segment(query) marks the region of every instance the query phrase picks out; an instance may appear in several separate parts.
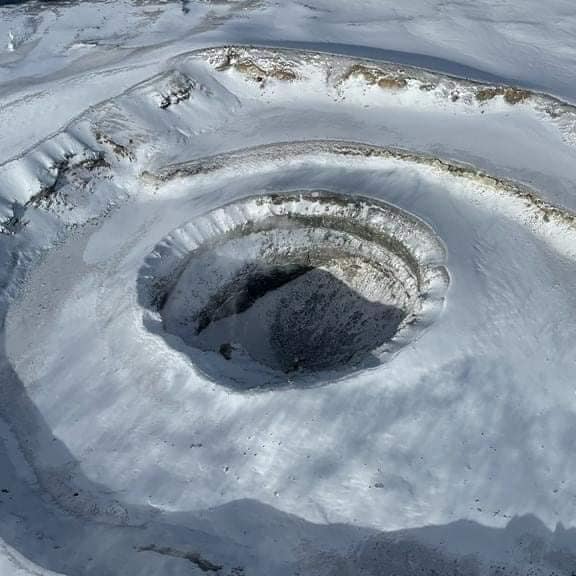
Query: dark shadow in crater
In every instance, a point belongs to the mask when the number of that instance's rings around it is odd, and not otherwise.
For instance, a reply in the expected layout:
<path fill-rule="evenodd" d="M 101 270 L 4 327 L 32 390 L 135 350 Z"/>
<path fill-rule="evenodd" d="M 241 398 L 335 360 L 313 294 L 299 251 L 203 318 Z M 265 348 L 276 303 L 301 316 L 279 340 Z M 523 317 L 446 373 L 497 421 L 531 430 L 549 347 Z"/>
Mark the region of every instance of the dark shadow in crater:
<path fill-rule="evenodd" d="M 311 271 L 312 267 L 300 266 L 274 267 L 266 271 L 256 268 L 244 281 L 240 281 L 236 286 L 229 286 L 220 292 L 203 311 L 198 322 L 197 334 L 199 334 L 215 321 L 234 315 L 240 314 L 248 309 L 260 298 L 272 291 Z"/>
<path fill-rule="evenodd" d="M 170 306 L 171 293 L 152 300 L 162 302 L 159 311 L 162 322 L 156 329 L 171 346 L 187 354 L 193 363 L 210 379 L 238 390 L 261 388 L 267 389 L 289 386 L 307 387 L 324 381 L 328 375 L 339 377 L 349 371 L 381 363 L 372 352 L 393 339 L 408 312 L 395 306 L 369 300 L 353 288 L 353 282 L 344 282 L 327 269 L 301 264 L 276 265 L 257 262 L 244 267 L 231 281 L 218 289 L 205 306 L 190 318 L 182 319 L 175 310 L 187 310 L 186 305 Z M 244 373 L 242 379 L 235 380 L 235 366 Z M 228 262 L 221 262 L 216 267 L 226 267 Z M 186 298 L 180 293 L 177 298 Z"/>
<path fill-rule="evenodd" d="M 301 369 L 307 371 L 325 370 L 340 367 L 352 362 L 359 362 L 372 351 L 391 339 L 396 333 L 406 315 L 405 311 L 396 307 L 370 301 L 325 270 L 315 269 L 307 274 L 297 286 L 291 285 L 279 299 L 272 329 L 272 344 L 277 353 L 281 369 L 286 372 Z"/>

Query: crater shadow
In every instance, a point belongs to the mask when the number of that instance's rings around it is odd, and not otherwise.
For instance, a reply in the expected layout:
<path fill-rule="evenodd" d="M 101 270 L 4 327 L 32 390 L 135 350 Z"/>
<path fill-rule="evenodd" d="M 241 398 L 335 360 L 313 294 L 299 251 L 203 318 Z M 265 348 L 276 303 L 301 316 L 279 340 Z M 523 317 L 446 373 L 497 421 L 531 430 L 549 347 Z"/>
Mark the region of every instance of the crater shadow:
<path fill-rule="evenodd" d="M 214 316 L 205 315 L 207 322 L 194 338 L 209 349 L 230 350 L 229 354 L 222 354 L 232 361 L 234 349 L 244 350 L 256 361 L 288 374 L 336 369 L 351 363 L 358 363 L 373 350 L 392 338 L 407 313 L 396 307 L 369 300 L 327 270 L 303 267 L 287 272 L 281 269 L 273 269 L 269 275 L 248 276 L 243 286 L 228 292 L 229 296 L 221 307 L 216 308 Z"/>
<path fill-rule="evenodd" d="M 305 263 L 283 265 L 252 262 L 242 267 L 233 278 L 214 292 L 203 306 L 195 307 L 192 285 L 189 292 L 182 285 L 182 274 L 177 282 L 178 290 L 173 287 L 164 294 L 148 296 L 148 301 L 158 302 L 157 310 L 160 320 L 153 328 L 170 346 L 187 355 L 191 362 L 213 381 L 238 390 L 280 388 L 286 386 L 308 387 L 343 375 L 352 370 L 378 365 L 381 361 L 372 353 L 391 341 L 408 315 L 408 311 L 375 298 L 370 300 L 361 290 L 366 291 L 367 280 L 362 271 L 354 271 L 346 280 L 341 277 L 339 263 L 334 269 L 311 266 Z M 222 260 L 214 263 L 214 268 L 221 269 L 233 264 Z M 236 369 L 244 374 L 240 380 L 235 378 Z M 196 311 L 188 315 L 190 308 Z"/>

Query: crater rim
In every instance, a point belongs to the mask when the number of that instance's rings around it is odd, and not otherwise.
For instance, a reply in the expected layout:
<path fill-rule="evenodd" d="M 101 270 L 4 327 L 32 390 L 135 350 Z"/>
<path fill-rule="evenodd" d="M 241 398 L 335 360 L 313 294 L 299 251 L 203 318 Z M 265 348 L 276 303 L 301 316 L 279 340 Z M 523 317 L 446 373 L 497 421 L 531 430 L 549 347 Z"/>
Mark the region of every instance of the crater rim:
<path fill-rule="evenodd" d="M 224 204 L 176 228 L 156 245 L 140 270 L 138 281 L 138 299 L 144 310 L 144 324 L 151 331 L 163 337 L 167 344 L 188 357 L 196 371 L 214 381 L 239 391 L 314 386 L 333 382 L 386 363 L 394 354 L 433 323 L 442 310 L 449 283 L 444 244 L 429 225 L 415 215 L 379 199 L 320 190 L 253 195 Z M 307 333 L 308 341 L 298 342 Z"/>

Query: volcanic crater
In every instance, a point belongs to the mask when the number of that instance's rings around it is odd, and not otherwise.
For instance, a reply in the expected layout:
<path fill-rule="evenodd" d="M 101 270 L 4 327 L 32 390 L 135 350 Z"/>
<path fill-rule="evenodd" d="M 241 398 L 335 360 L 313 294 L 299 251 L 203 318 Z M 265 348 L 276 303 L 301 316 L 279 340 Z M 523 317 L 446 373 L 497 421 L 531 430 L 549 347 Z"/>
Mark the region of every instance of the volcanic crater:
<path fill-rule="evenodd" d="M 157 320 L 158 332 L 187 352 L 194 364 L 220 381 L 245 389 L 300 383 L 308 385 L 330 379 L 329 375 L 377 366 L 435 316 L 441 306 L 448 283 L 442 243 L 424 222 L 390 205 L 364 198 L 317 191 L 252 197 L 216 209 L 174 231 L 155 248 L 141 273 L 141 293 L 149 314 Z"/>

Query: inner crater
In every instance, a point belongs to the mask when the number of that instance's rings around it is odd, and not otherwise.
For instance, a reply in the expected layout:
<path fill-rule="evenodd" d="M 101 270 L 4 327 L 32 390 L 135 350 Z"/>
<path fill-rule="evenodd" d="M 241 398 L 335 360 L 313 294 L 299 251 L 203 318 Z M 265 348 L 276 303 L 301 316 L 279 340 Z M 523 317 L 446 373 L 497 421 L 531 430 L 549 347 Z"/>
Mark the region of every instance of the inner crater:
<path fill-rule="evenodd" d="M 447 275 L 439 264 L 444 258 L 443 248 L 427 225 L 392 206 L 370 200 L 322 192 L 254 197 L 218 209 L 176 231 L 159 245 L 146 264 L 141 293 L 146 295 L 147 308 L 156 313 L 163 332 L 183 343 L 193 361 L 206 372 L 218 372 L 247 387 L 267 386 L 273 380 L 310 378 L 317 374 L 377 365 L 427 319 L 447 286 Z"/>

